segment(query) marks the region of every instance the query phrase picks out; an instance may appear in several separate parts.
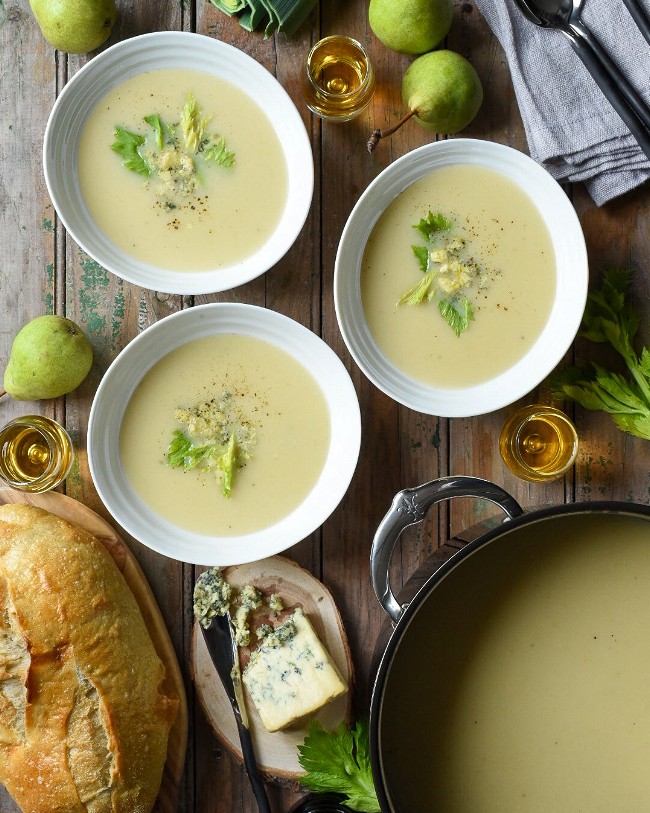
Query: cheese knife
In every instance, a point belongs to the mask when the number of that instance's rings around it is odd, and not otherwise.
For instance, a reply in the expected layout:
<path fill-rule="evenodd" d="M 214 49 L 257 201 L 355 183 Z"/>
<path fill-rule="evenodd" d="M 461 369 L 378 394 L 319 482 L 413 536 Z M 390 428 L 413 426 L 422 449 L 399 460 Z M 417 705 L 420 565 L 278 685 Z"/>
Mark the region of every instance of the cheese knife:
<path fill-rule="evenodd" d="M 226 692 L 234 713 L 245 766 L 260 813 L 271 813 L 270 804 L 257 762 L 242 693 L 237 646 L 234 639 L 230 614 L 213 617 L 208 628 L 199 623 L 210 656 Z"/>

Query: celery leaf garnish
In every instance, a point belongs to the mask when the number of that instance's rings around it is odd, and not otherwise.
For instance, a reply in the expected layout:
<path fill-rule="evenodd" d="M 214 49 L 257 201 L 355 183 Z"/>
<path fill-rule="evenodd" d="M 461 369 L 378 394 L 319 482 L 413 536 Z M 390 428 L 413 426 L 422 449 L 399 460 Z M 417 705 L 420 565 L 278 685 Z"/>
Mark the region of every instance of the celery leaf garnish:
<path fill-rule="evenodd" d="M 203 444 L 195 443 L 190 436 L 180 430 L 176 429 L 168 446 L 167 453 L 167 462 L 170 467 L 177 468 L 182 468 L 187 472 L 195 469 L 216 470 L 220 472 L 223 481 L 222 492 L 225 497 L 230 498 L 232 490 L 235 470 L 239 460 L 238 448 L 234 431 L 231 434 L 226 446 L 213 442 Z"/>
<path fill-rule="evenodd" d="M 420 304 L 431 297 L 431 287 L 434 275 L 432 271 L 424 277 L 414 286 L 403 294 L 397 302 L 397 305 L 405 304 L 412 305 Z"/>
<path fill-rule="evenodd" d="M 439 213 L 434 215 L 430 210 L 427 217 L 422 219 L 417 223 L 412 226 L 422 235 L 425 240 L 429 241 L 434 233 L 441 231 L 448 231 L 453 227 L 453 223 Z"/>
<path fill-rule="evenodd" d="M 425 273 L 429 270 L 430 258 L 430 254 L 429 249 L 425 246 L 416 245 L 412 245 L 412 250 L 414 254 L 418 260 L 421 270 Z"/>
<path fill-rule="evenodd" d="M 440 300 L 438 303 L 438 309 L 443 317 L 459 337 L 468 327 L 470 321 L 474 319 L 473 307 L 467 298 L 455 298 L 447 300 Z"/>
<path fill-rule="evenodd" d="M 183 109 L 181 116 L 181 127 L 186 147 L 191 153 L 197 153 L 203 137 L 205 129 L 210 120 L 210 117 L 202 117 L 200 108 L 193 94 L 189 94 L 188 99 Z"/>
<path fill-rule="evenodd" d="M 230 497 L 233 481 L 234 472 L 237 459 L 237 447 L 235 434 L 233 431 L 230 436 L 228 444 L 225 451 L 217 458 L 216 465 L 223 475 L 223 493 L 225 497 Z"/>
<path fill-rule="evenodd" d="M 222 136 L 218 136 L 208 140 L 208 144 L 203 149 L 203 154 L 206 160 L 214 161 L 218 165 L 224 167 L 232 167 L 235 163 L 235 153 L 226 148 L 225 140 Z"/>
<path fill-rule="evenodd" d="M 138 150 L 145 142 L 145 137 L 136 133 L 134 133 L 120 126 L 116 126 L 114 132 L 115 141 L 111 145 L 111 149 L 121 156 L 123 165 L 131 171 L 143 176 L 150 176 L 152 173 L 152 169 L 141 155 Z"/>
<path fill-rule="evenodd" d="M 154 129 L 156 138 L 156 143 L 159 149 L 162 149 L 165 139 L 165 129 L 161 118 L 157 113 L 144 117 L 144 121 Z"/>

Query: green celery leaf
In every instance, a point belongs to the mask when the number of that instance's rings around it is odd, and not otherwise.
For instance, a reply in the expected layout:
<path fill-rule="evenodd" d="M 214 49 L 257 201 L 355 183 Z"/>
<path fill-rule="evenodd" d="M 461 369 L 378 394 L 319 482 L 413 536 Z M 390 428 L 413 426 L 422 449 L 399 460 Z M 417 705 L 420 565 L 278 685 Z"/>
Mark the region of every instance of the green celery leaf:
<path fill-rule="evenodd" d="M 235 435 L 233 431 L 230 436 L 226 450 L 217 458 L 216 462 L 217 468 L 223 473 L 223 495 L 229 498 L 231 495 L 235 466 L 237 461 L 237 447 Z"/>
<path fill-rule="evenodd" d="M 300 782 L 310 789 L 316 791 L 327 791 L 341 793 L 346 797 L 346 803 L 351 809 L 365 813 L 377 813 L 380 809 L 376 795 L 370 765 L 368 724 L 359 720 L 353 729 L 348 729 L 345 723 L 341 723 L 335 731 L 327 732 L 318 721 L 313 720 L 303 744 L 298 747 L 300 765 L 308 772 L 300 778 Z"/>
<path fill-rule="evenodd" d="M 222 451 L 218 444 L 212 443 L 201 445 L 195 445 L 189 436 L 179 430 L 174 430 L 173 434 L 173 438 L 168 447 L 167 463 L 173 467 L 178 467 L 182 466 L 185 470 L 191 470 L 210 462 L 211 458 L 217 457 Z"/>
<path fill-rule="evenodd" d="M 640 415 L 631 414 L 627 415 L 618 414 L 613 416 L 613 419 L 618 428 L 640 438 L 650 440 L 650 414 Z"/>
<path fill-rule="evenodd" d="M 452 299 L 439 301 L 438 306 L 440 312 L 443 317 L 453 329 L 458 337 L 469 327 L 469 322 L 474 319 L 473 307 L 467 298 L 462 299 L 454 298 Z"/>
<path fill-rule="evenodd" d="M 421 303 L 428 299 L 431 285 L 433 281 L 434 273 L 430 272 L 423 277 L 417 284 L 405 292 L 397 301 L 397 305 L 405 304 L 412 305 L 416 305 Z"/>
<path fill-rule="evenodd" d="M 440 231 L 445 231 L 453 228 L 453 223 L 446 219 L 443 215 L 439 213 L 435 215 L 430 210 L 426 219 L 422 218 L 418 223 L 413 226 L 423 237 L 426 241 L 430 241 L 432 235 Z"/>
<path fill-rule="evenodd" d="M 639 329 L 640 318 L 637 312 L 627 300 L 631 282 L 631 270 L 623 268 L 611 268 L 604 271 L 600 288 L 589 293 L 583 319 L 581 335 L 594 342 L 608 342 L 622 356 L 631 375 L 629 379 L 617 372 L 609 371 L 594 363 L 588 370 L 573 367 L 554 373 L 548 380 L 555 397 L 572 399 L 587 409 L 604 411 L 611 414 L 618 428 L 644 439 L 650 439 L 650 348 L 644 347 L 638 356 L 634 349 L 633 339 Z"/>
<path fill-rule="evenodd" d="M 120 126 L 116 126 L 114 132 L 115 141 L 111 145 L 112 150 L 121 156 L 123 165 L 128 169 L 142 176 L 151 176 L 152 170 L 137 149 L 145 143 L 145 137 L 139 134 L 131 132 Z"/>
<path fill-rule="evenodd" d="M 157 113 L 144 117 L 144 121 L 154 129 L 156 137 L 156 142 L 159 149 L 163 148 L 165 137 L 165 129 L 161 118 Z"/>
<path fill-rule="evenodd" d="M 203 148 L 203 154 L 206 160 L 213 161 L 218 165 L 224 167 L 232 167 L 235 163 L 235 153 L 226 148 L 225 140 L 222 136 L 218 136 L 209 140 L 207 145 Z"/>
<path fill-rule="evenodd" d="M 430 258 L 430 254 L 429 250 L 426 246 L 416 245 L 412 245 L 411 247 L 414 254 L 418 260 L 419 264 L 421 270 L 426 273 L 429 269 Z"/>
<path fill-rule="evenodd" d="M 181 127 L 186 147 L 191 152 L 196 153 L 203 138 L 205 128 L 209 122 L 210 117 L 202 117 L 200 108 L 193 94 L 189 94 L 188 99 L 181 113 Z"/>
<path fill-rule="evenodd" d="M 549 379 L 552 393 L 556 398 L 567 398 L 573 400 L 584 408 L 594 411 L 603 411 L 612 415 L 615 422 L 620 429 L 646 439 L 650 439 L 650 407 L 632 382 L 628 382 L 622 375 L 607 371 L 594 364 L 591 368 L 584 370 L 572 368 L 554 373 Z"/>
<path fill-rule="evenodd" d="M 588 297 L 583 320 L 581 335 L 594 342 L 610 342 L 625 358 L 630 353 L 632 341 L 638 330 L 640 322 L 637 312 L 625 301 L 631 282 L 631 273 L 629 269 L 611 268 L 604 271 L 600 288 L 591 292 Z"/>
<path fill-rule="evenodd" d="M 595 384 L 599 387 L 604 406 L 610 413 L 631 411 L 638 412 L 648 411 L 648 407 L 637 393 L 633 384 L 617 373 L 609 372 L 594 364 L 596 372 Z"/>
<path fill-rule="evenodd" d="M 644 347 L 639 358 L 639 370 L 649 383 L 650 381 L 650 348 Z"/>
<path fill-rule="evenodd" d="M 192 447 L 192 442 L 189 437 L 179 430 L 174 430 L 172 440 L 168 446 L 167 455 L 167 463 L 172 467 L 183 467 L 185 459 Z"/>
<path fill-rule="evenodd" d="M 246 458 L 245 454 L 241 456 L 236 440 L 236 435 L 233 431 L 225 448 L 218 443 L 195 444 L 191 437 L 177 428 L 173 433 L 167 452 L 167 463 L 172 467 L 182 467 L 186 472 L 199 468 L 205 470 L 216 470 L 220 472 L 223 483 L 222 493 L 225 497 L 230 498 L 233 485 L 234 474 L 241 457 Z"/>

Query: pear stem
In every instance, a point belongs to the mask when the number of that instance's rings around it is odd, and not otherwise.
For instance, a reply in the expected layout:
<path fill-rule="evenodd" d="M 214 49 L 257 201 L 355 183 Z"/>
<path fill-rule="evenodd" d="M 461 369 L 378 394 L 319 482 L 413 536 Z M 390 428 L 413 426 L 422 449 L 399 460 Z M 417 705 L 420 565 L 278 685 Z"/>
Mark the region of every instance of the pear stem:
<path fill-rule="evenodd" d="M 379 129 L 374 129 L 367 143 L 368 152 L 372 153 L 380 140 L 390 136 L 395 133 L 398 129 L 416 113 L 415 108 L 406 113 L 397 123 L 387 130 L 383 131 Z"/>
<path fill-rule="evenodd" d="M 0 390 L 0 398 L 7 394 L 5 390 Z"/>

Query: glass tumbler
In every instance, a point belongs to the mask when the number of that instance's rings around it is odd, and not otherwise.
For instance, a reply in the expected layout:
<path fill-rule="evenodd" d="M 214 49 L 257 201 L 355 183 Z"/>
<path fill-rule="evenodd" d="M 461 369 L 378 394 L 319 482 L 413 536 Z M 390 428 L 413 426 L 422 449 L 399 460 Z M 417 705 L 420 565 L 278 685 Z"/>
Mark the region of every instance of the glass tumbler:
<path fill-rule="evenodd" d="M 575 462 L 578 449 L 578 438 L 576 430 L 570 419 L 561 411 L 553 407 L 535 404 L 523 408 L 514 413 L 505 423 L 500 436 L 500 452 L 504 461 L 511 471 L 522 479 L 530 481 L 549 481 L 557 479 L 566 473 Z"/>

